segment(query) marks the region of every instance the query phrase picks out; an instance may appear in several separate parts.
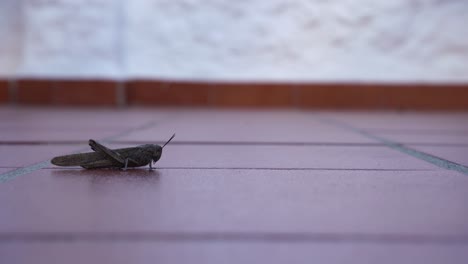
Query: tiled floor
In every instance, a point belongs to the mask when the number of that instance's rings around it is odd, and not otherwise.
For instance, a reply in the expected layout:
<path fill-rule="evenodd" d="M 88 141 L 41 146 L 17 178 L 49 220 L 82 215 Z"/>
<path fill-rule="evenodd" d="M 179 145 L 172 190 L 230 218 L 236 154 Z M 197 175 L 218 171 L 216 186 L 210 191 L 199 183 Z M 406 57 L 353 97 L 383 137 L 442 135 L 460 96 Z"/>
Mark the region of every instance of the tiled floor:
<path fill-rule="evenodd" d="M 468 263 L 468 255 L 468 120 L 468 113 L 437 114 L 407 113 L 324 112 L 169 109 L 138 109 L 120 110 L 0 108 L 0 263 L 340 263 Z M 54 156 L 88 150 L 86 143 L 89 137 L 98 138 L 113 148 L 148 143 L 160 143 L 168 139 L 174 132 L 178 135 L 165 151 L 154 172 L 145 168 L 128 170 L 88 170 L 56 167 L 47 162 Z"/>

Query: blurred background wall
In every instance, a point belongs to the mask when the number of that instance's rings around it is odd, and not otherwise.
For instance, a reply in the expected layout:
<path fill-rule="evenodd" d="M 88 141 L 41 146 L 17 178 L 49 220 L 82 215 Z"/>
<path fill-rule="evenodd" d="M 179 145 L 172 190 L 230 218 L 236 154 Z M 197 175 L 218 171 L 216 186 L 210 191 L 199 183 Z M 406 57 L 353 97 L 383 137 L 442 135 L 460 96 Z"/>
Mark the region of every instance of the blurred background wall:
<path fill-rule="evenodd" d="M 90 106 L 163 105 L 176 106 L 329 108 L 334 109 L 402 109 L 435 110 L 468 110 L 468 1 L 462 0 L 239 0 L 0 0 L 0 103 L 27 105 L 83 105 Z"/>
<path fill-rule="evenodd" d="M 394 0 L 390 1 L 366 0 L 157 0 L 0 0 L 0 75 L 4 78 L 91 78 L 130 79 L 135 78 L 197 80 L 317 82 L 358 81 L 381 82 L 418 82 L 467 83 L 468 76 L 468 0 Z"/>

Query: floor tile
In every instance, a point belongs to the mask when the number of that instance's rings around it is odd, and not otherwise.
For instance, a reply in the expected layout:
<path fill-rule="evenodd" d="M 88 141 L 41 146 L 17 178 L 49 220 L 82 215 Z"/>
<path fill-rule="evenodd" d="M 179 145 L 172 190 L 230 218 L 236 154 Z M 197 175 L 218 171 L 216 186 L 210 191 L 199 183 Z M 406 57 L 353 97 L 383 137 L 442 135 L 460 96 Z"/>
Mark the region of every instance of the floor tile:
<path fill-rule="evenodd" d="M 436 236 L 468 236 L 468 211 L 466 204 L 468 197 L 468 179 L 465 175 L 443 171 L 420 172 L 370 171 L 283 171 L 261 170 L 159 170 L 155 171 L 141 170 L 118 171 L 110 170 L 74 170 L 44 169 L 35 173 L 22 176 L 0 185 L 0 233 L 9 232 L 149 232 L 212 233 L 234 232 L 249 233 L 335 234 L 380 234 Z"/>
<path fill-rule="evenodd" d="M 0 261 L 11 264 L 28 263 L 42 264 L 57 263 L 123 263 L 240 263 L 308 263 L 315 262 L 335 264 L 348 263 L 374 263 L 391 264 L 395 263 L 408 264 L 418 263 L 437 264 L 465 264 L 468 257 L 468 245 L 404 245 L 396 244 L 382 245 L 342 243 L 304 244 L 274 243 L 228 243 L 224 242 L 208 243 L 198 243 L 186 242 L 182 243 L 150 242 L 131 243 L 127 242 L 114 242 L 110 243 L 90 242 L 54 243 L 38 242 L 0 243 Z"/>
<path fill-rule="evenodd" d="M 266 168 L 299 169 L 309 168 L 316 169 L 366 169 L 439 170 L 440 168 L 426 162 L 385 147 L 375 146 L 370 147 L 348 146 L 255 146 L 245 145 L 241 146 L 231 145 L 175 145 L 165 147 L 161 160 L 156 163 L 155 167 L 198 168 Z M 77 152 L 91 152 L 87 144 L 78 145 L 0 145 L 0 153 L 3 158 L 0 161 L 0 167 L 13 167 L 24 166 L 51 159 L 56 156 L 69 154 Z M 131 146 L 111 144 L 110 148 L 121 148 Z"/>
<path fill-rule="evenodd" d="M 383 146 L 285 146 L 245 145 L 183 145 L 173 144 L 165 147 L 162 157 L 155 166 L 165 168 L 169 167 L 184 168 L 272 168 L 295 169 L 311 168 L 316 169 L 400 169 L 406 170 L 410 169 L 439 170 L 439 167 L 413 157 Z M 108 147 L 115 149 L 136 146 L 125 144 L 109 144 Z M 85 152 L 89 152 L 87 145 L 75 145 L 76 149 L 80 148 Z M 64 151 L 60 154 L 67 154 L 70 152 Z M 2 163 L 8 164 L 7 160 Z"/>
<path fill-rule="evenodd" d="M 73 153 L 80 149 L 80 146 L 76 145 L 0 145 L 0 167 L 21 167 L 30 165 L 35 163 L 44 161 L 52 159 L 55 156 Z"/>
<path fill-rule="evenodd" d="M 343 122 L 353 126 L 357 128 L 369 130 L 396 129 L 412 130 L 443 131 L 468 131 L 468 113 L 456 113 L 452 112 L 448 113 L 425 113 L 403 112 L 327 112 L 317 113 L 311 112 L 318 117 Z"/>
<path fill-rule="evenodd" d="M 3 129 L 35 129 L 44 130 L 49 129 L 53 130 L 80 129 L 114 129 L 119 130 L 133 128 L 147 124 L 150 122 L 162 122 L 168 115 L 173 115 L 173 111 L 159 110 L 130 109 L 125 111 L 119 110 L 92 108 L 68 108 L 64 109 L 60 108 L 4 108 L 0 107 L 0 118 L 2 121 L 0 124 L 0 131 Z"/>
<path fill-rule="evenodd" d="M 164 150 L 163 156 L 157 166 L 164 167 L 184 167 L 203 168 L 207 167 L 224 168 L 323 168 L 346 169 L 439 169 L 436 166 L 399 152 L 386 147 L 374 146 L 370 147 L 358 146 L 246 146 L 224 145 L 199 146 L 185 145 L 168 145 Z"/>
<path fill-rule="evenodd" d="M 145 168 L 128 170 L 85 170 L 77 167 L 63 168 L 52 166 L 22 175 L 0 184 L 0 263 L 148 263 L 209 263 L 252 262 L 285 263 L 321 262 L 328 263 L 464 263 L 468 257 L 468 191 L 468 176 L 443 169 L 416 158 L 389 148 L 338 123 L 345 124 L 402 143 L 417 150 L 468 166 L 468 113 L 394 113 L 338 112 L 176 109 L 73 109 L 0 107 L 0 173 L 48 160 L 57 155 L 90 151 L 86 141 L 90 138 L 112 137 L 114 143 L 109 147 L 120 148 L 150 142 L 163 142 L 176 132 L 174 143 L 167 146 L 154 172 Z M 41 144 L 27 145 L 36 141 Z"/>
<path fill-rule="evenodd" d="M 80 141 L 86 143 L 90 139 L 100 139 L 109 138 L 124 130 L 120 130 L 109 129 L 105 130 L 88 128 L 84 129 L 58 129 L 54 130 L 48 129 L 36 129 L 32 130 L 28 128 L 24 129 L 14 128 L 16 129 L 0 129 L 0 141 L 9 142 L 31 142 L 44 141 L 48 142 L 61 141 Z"/>
<path fill-rule="evenodd" d="M 212 142 L 278 142 L 301 143 L 307 142 L 320 143 L 377 143 L 373 140 L 365 137 L 357 133 L 348 131 L 318 122 L 308 115 L 295 112 L 247 112 L 238 111 L 236 112 L 218 112 L 185 113 L 180 115 L 177 119 L 162 123 L 152 128 L 135 132 L 120 138 L 121 140 L 156 141 L 163 141 L 168 139 L 173 133 L 177 133 L 176 141 L 182 142 L 187 141 Z"/>
<path fill-rule="evenodd" d="M 73 111 L 71 116 L 66 116 L 56 117 L 49 120 L 43 116 L 29 117 L 30 113 L 28 112 L 25 117 L 21 115 L 14 115 L 15 119 L 8 119 L 0 124 L 0 141 L 11 142 L 27 142 L 44 141 L 48 142 L 67 141 L 81 141 L 85 142 L 91 138 L 97 139 L 112 138 L 131 132 L 139 127 L 145 127 L 150 126 L 162 121 L 162 117 L 158 117 L 153 119 L 147 118 L 140 119 L 137 115 L 129 115 L 115 116 L 107 119 L 105 114 L 98 115 L 89 118 L 85 115 L 81 114 L 80 118 L 73 118 L 73 115 L 80 116 Z"/>

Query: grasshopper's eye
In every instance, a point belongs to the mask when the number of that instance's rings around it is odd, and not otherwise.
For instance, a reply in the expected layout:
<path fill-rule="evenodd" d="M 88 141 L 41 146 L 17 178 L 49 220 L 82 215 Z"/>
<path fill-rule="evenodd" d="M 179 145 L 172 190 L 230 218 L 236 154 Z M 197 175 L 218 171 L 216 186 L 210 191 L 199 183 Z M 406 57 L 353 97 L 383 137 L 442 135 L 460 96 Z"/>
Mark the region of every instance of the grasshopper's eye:
<path fill-rule="evenodd" d="M 162 149 L 158 149 L 154 151 L 152 159 L 154 163 L 155 162 L 158 161 L 160 158 L 162 153 Z"/>

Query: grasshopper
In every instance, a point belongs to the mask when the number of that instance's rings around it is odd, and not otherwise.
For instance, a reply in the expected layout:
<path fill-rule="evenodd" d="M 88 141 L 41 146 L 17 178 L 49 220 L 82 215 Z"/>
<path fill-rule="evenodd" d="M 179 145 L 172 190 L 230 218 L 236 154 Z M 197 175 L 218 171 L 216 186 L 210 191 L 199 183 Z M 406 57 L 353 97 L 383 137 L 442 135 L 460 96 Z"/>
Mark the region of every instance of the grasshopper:
<path fill-rule="evenodd" d="M 92 139 L 89 140 L 89 145 L 94 152 L 83 153 L 60 156 L 56 157 L 51 160 L 51 163 L 58 166 L 80 166 L 86 169 L 109 168 L 120 168 L 125 170 L 129 167 L 139 167 L 149 165 L 149 169 L 152 170 L 152 163 L 156 163 L 161 157 L 163 148 L 175 137 L 175 133 L 162 147 L 155 144 L 147 144 L 129 148 L 114 149 L 110 149 Z"/>

